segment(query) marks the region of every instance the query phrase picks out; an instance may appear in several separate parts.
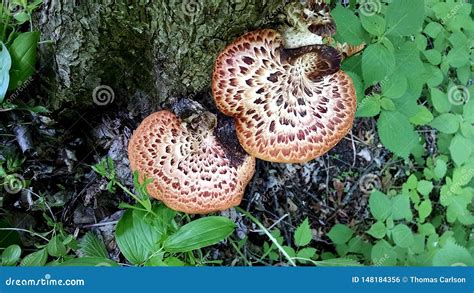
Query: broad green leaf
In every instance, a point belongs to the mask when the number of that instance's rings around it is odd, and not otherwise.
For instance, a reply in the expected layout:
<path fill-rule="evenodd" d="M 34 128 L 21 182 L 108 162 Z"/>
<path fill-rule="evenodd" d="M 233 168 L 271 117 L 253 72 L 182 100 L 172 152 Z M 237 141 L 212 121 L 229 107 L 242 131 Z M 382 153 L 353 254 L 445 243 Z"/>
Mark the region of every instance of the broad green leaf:
<path fill-rule="evenodd" d="M 388 98 L 382 97 L 380 100 L 380 104 L 382 108 L 382 109 L 390 111 L 392 111 L 396 110 L 396 107 L 392 100 Z"/>
<path fill-rule="evenodd" d="M 434 118 L 432 114 L 429 109 L 424 106 L 418 106 L 417 108 L 419 109 L 416 115 L 409 118 L 410 122 L 415 125 L 425 125 L 431 122 L 433 119 Z"/>
<path fill-rule="evenodd" d="M 308 218 L 306 218 L 298 227 L 295 231 L 294 236 L 294 241 L 297 246 L 305 246 L 309 244 L 312 238 L 312 232 L 309 223 Z"/>
<path fill-rule="evenodd" d="M 19 261 L 21 253 L 21 247 L 15 244 L 9 246 L 3 251 L 1 261 L 2 266 L 13 266 Z"/>
<path fill-rule="evenodd" d="M 367 232 L 367 234 L 368 234 L 374 237 L 374 238 L 381 239 L 386 235 L 386 232 L 387 230 L 383 222 L 377 221 L 379 222 L 374 223 Z"/>
<path fill-rule="evenodd" d="M 410 228 L 404 224 L 397 224 L 391 231 L 392 238 L 396 245 L 402 248 L 407 248 L 411 245 L 412 245 L 414 240 L 413 238 L 413 234 Z"/>
<path fill-rule="evenodd" d="M 315 255 L 316 253 L 316 249 L 311 247 L 307 247 L 298 251 L 296 256 L 300 258 L 312 259 Z"/>
<path fill-rule="evenodd" d="M 383 221 L 390 215 L 391 207 L 391 202 L 389 198 L 384 194 L 376 190 L 371 193 L 369 200 L 369 206 L 371 213 L 376 220 Z"/>
<path fill-rule="evenodd" d="M 75 258 L 67 260 L 57 265 L 62 266 L 72 266 L 77 267 L 77 266 L 98 267 L 115 267 L 120 265 L 114 261 L 106 258 L 96 257 L 83 257 L 79 258 Z"/>
<path fill-rule="evenodd" d="M 354 45 L 358 45 L 364 42 L 364 32 L 359 19 L 352 11 L 341 6 L 338 6 L 330 12 L 337 26 L 337 33 L 335 37 L 339 40 L 343 42 Z"/>
<path fill-rule="evenodd" d="M 392 1 L 389 5 L 386 12 L 387 32 L 390 34 L 398 36 L 407 36 L 415 34 L 421 30 L 422 25 L 424 21 L 424 0 L 418 0 L 414 1 L 412 0 L 399 0 L 395 1 Z"/>
<path fill-rule="evenodd" d="M 420 220 L 421 223 L 425 221 L 426 218 L 430 215 L 432 211 L 432 207 L 431 202 L 429 199 L 425 199 L 427 200 L 422 201 L 418 208 L 418 212 Z"/>
<path fill-rule="evenodd" d="M 431 100 L 435 109 L 439 112 L 442 113 L 448 112 L 451 108 L 451 104 L 449 101 L 447 94 L 443 92 L 436 88 L 432 88 L 430 89 L 431 95 Z"/>
<path fill-rule="evenodd" d="M 383 95 L 392 99 L 400 98 L 407 90 L 408 86 L 408 82 L 406 77 L 401 73 L 396 71 L 391 75 L 385 79 L 381 81 L 381 90 Z"/>
<path fill-rule="evenodd" d="M 107 258 L 107 251 L 105 246 L 103 242 L 92 232 L 87 232 L 83 238 L 81 240 L 79 244 L 80 250 L 84 256 L 89 257 Z"/>
<path fill-rule="evenodd" d="M 371 34 L 375 36 L 380 36 L 384 33 L 385 29 L 385 19 L 380 16 L 376 14 L 372 15 L 368 15 L 362 14 L 360 16 L 361 23 L 364 29 Z"/>
<path fill-rule="evenodd" d="M 452 140 L 450 145 L 449 148 L 450 153 L 453 160 L 456 164 L 457 165 L 461 165 L 466 162 L 470 157 L 472 153 L 473 149 L 473 146 L 471 141 L 460 134 L 456 134 Z"/>
<path fill-rule="evenodd" d="M 448 134 L 453 134 L 457 132 L 459 128 L 460 122 L 460 118 L 455 115 L 451 113 L 444 113 L 434 118 L 430 125 L 441 132 Z"/>
<path fill-rule="evenodd" d="M 438 34 L 445 30 L 444 29 L 443 26 L 437 22 L 433 21 L 434 22 L 429 22 L 424 29 L 424 32 L 429 36 L 433 38 L 435 38 L 439 35 Z"/>
<path fill-rule="evenodd" d="M 444 177 L 446 173 L 447 169 L 447 165 L 445 161 L 439 158 L 436 161 L 436 162 L 434 170 L 435 175 L 438 180 Z"/>
<path fill-rule="evenodd" d="M 412 215 L 409 196 L 404 194 L 401 194 L 391 198 L 391 211 L 393 220 L 398 220 L 405 219 L 409 221 L 412 219 Z"/>
<path fill-rule="evenodd" d="M 450 241 L 444 245 L 444 247 L 437 251 L 433 258 L 433 266 L 473 266 L 474 264 L 473 258 L 467 249 L 457 244 Z"/>
<path fill-rule="evenodd" d="M 0 42 L 2 49 L 0 53 L 0 103 L 2 103 L 5 97 L 6 93 L 8 89 L 10 78 L 10 73 L 9 73 L 11 66 L 11 58 L 9 53 L 3 42 Z"/>
<path fill-rule="evenodd" d="M 356 117 L 371 117 L 375 116 L 379 114 L 381 109 L 380 101 L 379 97 L 373 96 L 367 96 L 358 104 L 357 108 Z"/>
<path fill-rule="evenodd" d="M 374 266 L 393 266 L 397 264 L 397 255 L 393 247 L 384 240 L 379 240 L 373 247 L 371 251 L 371 259 Z"/>
<path fill-rule="evenodd" d="M 231 220 L 225 217 L 217 216 L 210 216 L 195 220 L 185 225 L 180 228 L 164 242 L 164 249 L 169 252 L 186 252 L 212 245 L 217 243 L 223 240 L 233 232 L 235 225 Z"/>
<path fill-rule="evenodd" d="M 17 88 L 24 82 L 34 73 L 35 69 L 37 51 L 37 47 L 40 37 L 40 32 L 26 32 L 22 33 L 16 37 L 9 49 L 11 56 L 12 62 L 12 66 L 10 72 L 10 82 L 9 89 L 13 90 Z"/>
<path fill-rule="evenodd" d="M 66 246 L 64 245 L 62 240 L 60 236 L 54 236 L 49 242 L 47 246 L 47 250 L 50 256 L 59 257 L 67 255 L 66 254 Z"/>
<path fill-rule="evenodd" d="M 423 53 L 425 57 L 428 61 L 429 62 L 434 65 L 439 65 L 441 62 L 441 53 L 438 51 L 434 49 L 430 49 L 423 52 Z"/>
<path fill-rule="evenodd" d="M 133 264 L 142 264 L 150 255 L 158 250 L 158 242 L 161 238 L 162 235 L 158 228 L 153 224 L 151 215 L 139 210 L 134 209 L 132 210 L 127 210 L 117 224 L 115 232 L 115 235 L 118 247 L 127 260 Z"/>
<path fill-rule="evenodd" d="M 430 181 L 424 180 L 420 180 L 418 183 L 417 187 L 417 191 L 421 194 L 425 196 L 428 196 L 431 192 L 433 189 L 433 183 Z"/>
<path fill-rule="evenodd" d="M 347 243 L 352 236 L 353 235 L 353 231 L 345 225 L 341 224 L 335 224 L 328 233 L 327 235 L 331 240 L 333 243 L 338 244 L 342 244 Z"/>
<path fill-rule="evenodd" d="M 395 67 L 395 57 L 393 53 L 386 47 L 379 43 L 375 43 L 368 46 L 364 51 L 362 57 L 362 72 L 366 87 L 374 84 L 375 82 L 384 80 L 387 77 L 394 71 Z"/>
<path fill-rule="evenodd" d="M 28 255 L 24 257 L 20 263 L 20 266 L 44 266 L 46 263 L 48 255 L 46 248 L 41 249 Z"/>
<path fill-rule="evenodd" d="M 378 132 L 380 139 L 384 146 L 397 155 L 403 158 L 407 158 L 411 151 L 418 142 L 419 138 L 413 127 L 409 122 L 407 117 L 398 112 L 393 112 L 383 111 L 381 114 L 377 123 Z"/>

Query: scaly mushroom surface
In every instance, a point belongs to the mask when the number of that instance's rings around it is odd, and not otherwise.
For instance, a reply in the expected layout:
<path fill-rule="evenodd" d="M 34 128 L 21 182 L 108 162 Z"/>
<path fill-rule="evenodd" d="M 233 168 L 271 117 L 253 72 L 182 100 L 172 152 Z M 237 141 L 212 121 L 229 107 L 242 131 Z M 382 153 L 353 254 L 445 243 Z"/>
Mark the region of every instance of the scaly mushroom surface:
<path fill-rule="evenodd" d="M 141 178 L 153 178 L 152 182 L 147 186 L 149 194 L 153 197 L 164 202 L 170 208 L 192 214 L 203 214 L 227 209 L 239 204 L 243 196 L 245 188 L 254 173 L 255 167 L 255 159 L 244 152 L 237 150 L 219 133 L 220 121 L 212 113 L 204 112 L 190 121 L 181 120 L 172 112 L 164 110 L 152 114 L 145 119 L 134 132 L 127 148 L 132 171 L 138 170 Z"/>
<path fill-rule="evenodd" d="M 237 135 L 242 146 L 249 154 L 263 160 L 275 162 L 294 163 L 306 162 L 324 154 L 341 140 L 351 128 L 356 109 L 356 98 L 354 86 L 350 77 L 339 68 L 342 56 L 335 48 L 322 44 L 310 45 L 297 48 L 285 48 L 285 38 L 276 30 L 264 29 L 247 33 L 225 48 L 216 61 L 213 74 L 212 89 L 216 104 L 220 111 L 235 119 Z"/>

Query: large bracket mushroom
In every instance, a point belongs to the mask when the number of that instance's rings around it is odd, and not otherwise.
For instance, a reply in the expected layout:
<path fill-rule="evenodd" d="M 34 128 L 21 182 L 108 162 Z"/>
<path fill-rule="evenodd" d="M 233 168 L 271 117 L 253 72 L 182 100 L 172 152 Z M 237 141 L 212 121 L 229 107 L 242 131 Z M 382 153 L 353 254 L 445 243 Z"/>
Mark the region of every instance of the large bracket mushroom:
<path fill-rule="evenodd" d="M 334 32 L 335 25 L 328 17 L 328 12 L 324 5 L 315 3 L 320 1 L 310 1 L 320 12 L 323 21 L 314 21 L 305 28 L 311 34 L 311 28 L 315 31 L 324 33 L 324 37 L 316 38 L 313 44 L 300 35 L 291 38 L 294 29 L 287 28 L 283 34 L 273 29 L 262 29 L 245 34 L 226 47 L 216 60 L 212 83 L 212 89 L 217 107 L 225 114 L 235 119 L 237 135 L 242 146 L 249 154 L 263 160 L 275 162 L 294 163 L 306 162 L 324 154 L 341 140 L 351 128 L 356 109 L 356 96 L 354 86 L 350 77 L 339 68 L 344 54 L 335 48 L 322 43 L 323 38 L 329 37 Z M 304 10 L 296 12 L 303 14 Z"/>
<path fill-rule="evenodd" d="M 232 142 L 232 138 L 227 135 L 229 126 L 225 117 L 218 117 L 207 111 L 198 112 L 188 117 L 182 118 L 167 110 L 163 110 L 152 114 L 145 119 L 134 132 L 129 142 L 128 153 L 132 171 L 138 171 L 141 179 L 152 178 L 153 180 L 147 187 L 149 194 L 153 197 L 164 202 L 168 206 L 176 210 L 194 214 L 203 214 L 226 209 L 238 205 L 243 197 L 245 188 L 255 172 L 255 159 L 244 152 L 236 139 Z"/>

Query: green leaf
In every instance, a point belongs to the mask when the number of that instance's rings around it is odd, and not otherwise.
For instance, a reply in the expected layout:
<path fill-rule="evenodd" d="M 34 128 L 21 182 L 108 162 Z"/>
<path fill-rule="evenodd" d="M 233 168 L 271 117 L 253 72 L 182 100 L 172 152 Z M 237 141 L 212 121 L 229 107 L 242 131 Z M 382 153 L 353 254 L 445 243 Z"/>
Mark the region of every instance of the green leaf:
<path fill-rule="evenodd" d="M 442 113 L 448 112 L 451 108 L 451 105 L 448 98 L 447 94 L 443 92 L 436 88 L 431 88 L 431 100 L 435 109 L 439 112 Z"/>
<path fill-rule="evenodd" d="M 393 111 L 396 109 L 395 105 L 391 99 L 383 97 L 383 98 L 380 99 L 380 104 L 381 106 L 384 110 Z"/>
<path fill-rule="evenodd" d="M 14 266 L 19 261 L 21 253 L 21 247 L 15 244 L 9 246 L 3 251 L 2 256 L 1 262 L 2 266 Z"/>
<path fill-rule="evenodd" d="M 47 250 L 50 256 L 58 257 L 65 256 L 67 251 L 66 248 L 66 246 L 64 245 L 60 236 L 54 236 L 49 242 L 47 246 Z"/>
<path fill-rule="evenodd" d="M 438 51 L 434 49 L 430 49 L 423 52 L 423 53 L 425 57 L 428 61 L 429 62 L 434 65 L 439 65 L 441 62 L 441 53 Z"/>
<path fill-rule="evenodd" d="M 297 246 L 305 246 L 309 244 L 312 238 L 312 232 L 309 223 L 308 218 L 306 218 L 299 226 L 295 231 L 294 236 L 294 241 Z"/>
<path fill-rule="evenodd" d="M 433 189 L 433 184 L 431 181 L 421 180 L 418 183 L 417 190 L 419 193 L 425 196 L 427 196 L 430 194 Z"/>
<path fill-rule="evenodd" d="M 384 194 L 376 190 L 371 193 L 369 200 L 369 206 L 371 213 L 375 219 L 380 220 L 378 221 L 383 221 L 390 215 L 391 207 L 391 203 L 389 198 Z"/>
<path fill-rule="evenodd" d="M 434 170 L 434 173 L 437 179 L 439 180 L 445 176 L 447 169 L 447 165 L 445 161 L 439 158 L 437 158 L 436 163 Z"/>
<path fill-rule="evenodd" d="M 158 250 L 157 242 L 161 239 L 162 235 L 161 231 L 154 225 L 151 219 L 151 215 L 139 210 L 134 209 L 132 210 L 127 210 L 117 224 L 115 232 L 115 235 L 118 247 L 127 260 L 133 264 L 142 264 L 150 255 Z"/>
<path fill-rule="evenodd" d="M 364 39 L 364 31 L 362 27 L 359 19 L 354 13 L 354 12 L 341 6 L 338 6 L 330 12 L 337 26 L 337 33 L 335 37 L 342 42 L 345 42 L 349 44 L 356 45 L 363 43 Z"/>
<path fill-rule="evenodd" d="M 89 257 L 107 258 L 107 251 L 105 246 L 103 242 L 92 232 L 87 232 L 83 238 L 81 240 L 79 244 L 80 250 L 84 256 Z"/>
<path fill-rule="evenodd" d="M 374 238 L 381 239 L 386 235 L 386 232 L 387 230 L 383 222 L 377 221 L 379 222 L 374 223 L 367 232 L 367 234 L 368 234 L 374 237 Z"/>
<path fill-rule="evenodd" d="M 433 38 L 436 38 L 440 32 L 444 31 L 444 29 L 442 25 L 437 22 L 429 22 L 424 29 L 424 32 L 429 36 Z"/>
<path fill-rule="evenodd" d="M 413 235 L 413 234 L 410 228 L 404 224 L 398 224 L 391 230 L 392 238 L 396 245 L 402 248 L 407 248 L 411 245 L 412 245 L 414 240 Z"/>
<path fill-rule="evenodd" d="M 12 60 L 12 66 L 10 72 L 10 82 L 9 89 L 13 90 L 17 88 L 24 82 L 34 73 L 35 69 L 36 60 L 37 52 L 37 47 L 40 37 L 40 32 L 25 32 L 17 36 L 9 48 Z"/>
<path fill-rule="evenodd" d="M 322 261 L 317 261 L 314 263 L 318 266 L 325 267 L 337 267 L 352 266 L 350 267 L 357 266 L 361 266 L 361 264 L 356 261 L 352 259 L 346 258 L 334 258 L 330 259 L 326 259 Z"/>
<path fill-rule="evenodd" d="M 357 108 L 356 117 L 372 117 L 378 115 L 380 112 L 381 106 L 379 97 L 373 96 L 367 96 L 358 104 Z"/>
<path fill-rule="evenodd" d="M 164 242 L 164 249 L 169 252 L 186 252 L 212 245 L 217 243 L 223 240 L 233 232 L 235 225 L 231 220 L 225 217 L 217 216 L 208 216 L 210 217 L 201 218 L 191 222 L 183 226 L 179 229 Z"/>
<path fill-rule="evenodd" d="M 328 233 L 327 236 L 331 239 L 333 243 L 338 244 L 343 244 L 347 243 L 352 236 L 353 235 L 353 231 L 345 225 L 341 224 L 335 224 Z"/>
<path fill-rule="evenodd" d="M 473 150 L 473 146 L 470 140 L 466 138 L 460 134 L 456 134 L 452 140 L 450 145 L 449 148 L 450 153 L 453 160 L 458 166 L 463 164 L 464 163 L 469 159 L 471 155 Z"/>
<path fill-rule="evenodd" d="M 373 265 L 378 266 L 393 266 L 397 264 L 397 255 L 393 247 L 384 240 L 379 240 L 373 247 L 371 253 L 371 258 Z"/>
<path fill-rule="evenodd" d="M 473 258 L 467 249 L 454 243 L 451 240 L 444 245 L 444 247 L 437 251 L 433 258 L 433 266 L 473 266 L 474 264 Z"/>
<path fill-rule="evenodd" d="M 2 47 L 2 51 L 0 53 L 0 103 L 2 103 L 5 97 L 6 93 L 8 89 L 10 78 L 10 73 L 9 73 L 11 66 L 11 58 L 9 53 L 3 42 L 0 42 L 0 43 Z"/>
<path fill-rule="evenodd" d="M 65 261 L 59 264 L 59 266 L 75 266 L 100 267 L 114 267 L 119 266 L 116 262 L 106 258 L 96 257 L 82 257 L 80 258 L 75 258 L 68 260 Z"/>
<path fill-rule="evenodd" d="M 453 134 L 457 132 L 459 128 L 460 123 L 460 119 L 455 115 L 451 113 L 444 113 L 434 118 L 430 125 L 441 132 L 448 134 Z"/>
<path fill-rule="evenodd" d="M 398 36 L 407 36 L 415 34 L 421 30 L 422 25 L 424 21 L 424 1 L 422 0 L 412 1 L 414 0 L 398 0 L 396 1 L 392 1 L 389 5 L 386 12 L 387 33 Z"/>
<path fill-rule="evenodd" d="M 425 125 L 431 122 L 433 119 L 434 118 L 432 114 L 429 109 L 424 106 L 418 106 L 417 108 L 419 109 L 415 116 L 410 117 L 410 122 L 415 125 Z"/>
<path fill-rule="evenodd" d="M 419 138 L 413 127 L 409 122 L 406 116 L 398 112 L 393 112 L 383 111 L 377 123 L 379 137 L 384 146 L 397 155 L 403 158 L 407 158 L 411 151 L 418 142 Z"/>
<path fill-rule="evenodd" d="M 426 218 L 430 215 L 432 211 L 432 208 L 431 201 L 428 199 L 420 203 L 419 207 L 418 208 L 418 212 L 420 220 L 421 223 L 425 221 Z"/>
<path fill-rule="evenodd" d="M 379 43 L 375 43 L 368 46 L 364 51 L 362 57 L 362 72 L 366 87 L 371 85 L 378 81 L 382 80 L 393 72 L 395 68 L 395 57 L 393 53 L 386 47 Z"/>
<path fill-rule="evenodd" d="M 400 98 L 404 94 L 406 93 L 408 86 L 408 82 L 406 77 L 402 74 L 396 71 L 391 75 L 385 79 L 381 81 L 381 90 L 383 95 L 392 99 Z"/>
<path fill-rule="evenodd" d="M 44 249 L 39 250 L 28 255 L 24 257 L 20 263 L 20 266 L 44 266 L 46 263 L 48 255 L 46 248 L 42 248 Z"/>
<path fill-rule="evenodd" d="M 409 196 L 404 194 L 401 194 L 391 198 L 391 205 L 392 216 L 393 220 L 399 220 L 404 219 L 408 220 L 408 221 L 412 219 L 412 215 Z"/>
<path fill-rule="evenodd" d="M 371 34 L 375 36 L 380 36 L 384 33 L 385 29 L 385 19 L 380 16 L 375 14 L 368 16 L 370 15 L 361 14 L 360 17 L 361 23 L 364 29 Z"/>
<path fill-rule="evenodd" d="M 296 256 L 300 258 L 311 259 L 315 256 L 316 252 L 316 249 L 311 247 L 307 247 L 298 251 Z"/>

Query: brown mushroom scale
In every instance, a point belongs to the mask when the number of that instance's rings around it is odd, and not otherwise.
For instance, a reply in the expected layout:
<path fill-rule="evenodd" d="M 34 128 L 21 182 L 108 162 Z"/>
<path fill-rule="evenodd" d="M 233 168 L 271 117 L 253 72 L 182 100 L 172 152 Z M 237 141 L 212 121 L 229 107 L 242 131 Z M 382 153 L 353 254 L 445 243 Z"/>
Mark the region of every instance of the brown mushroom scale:
<path fill-rule="evenodd" d="M 226 48 L 217 59 L 213 75 L 213 93 L 217 106 L 224 114 L 234 117 L 238 137 L 243 148 L 253 156 L 267 161 L 295 163 L 309 161 L 325 153 L 341 140 L 350 129 L 355 115 L 356 99 L 353 83 L 350 77 L 339 69 L 341 55 L 334 48 L 324 45 L 315 45 L 292 49 L 285 49 L 281 35 L 276 30 L 266 29 L 247 33 Z"/>
<path fill-rule="evenodd" d="M 129 143 L 128 150 L 132 171 L 138 170 L 141 176 L 154 179 L 147 187 L 151 196 L 162 201 L 171 208 L 188 213 L 206 213 L 226 209 L 239 204 L 243 196 L 244 190 L 253 175 L 255 166 L 255 159 L 247 155 L 241 160 L 237 160 L 232 157 L 214 134 L 212 123 L 198 121 L 199 126 L 196 127 L 182 121 L 170 111 L 161 111 L 148 116 L 135 131 Z M 204 120 L 205 116 L 198 119 Z"/>

